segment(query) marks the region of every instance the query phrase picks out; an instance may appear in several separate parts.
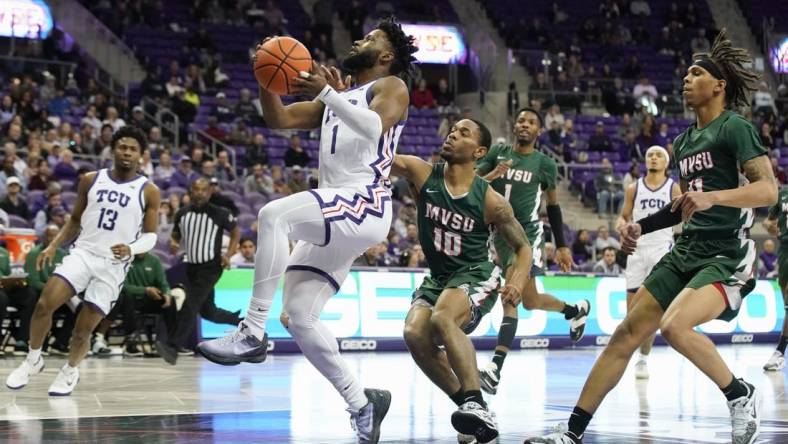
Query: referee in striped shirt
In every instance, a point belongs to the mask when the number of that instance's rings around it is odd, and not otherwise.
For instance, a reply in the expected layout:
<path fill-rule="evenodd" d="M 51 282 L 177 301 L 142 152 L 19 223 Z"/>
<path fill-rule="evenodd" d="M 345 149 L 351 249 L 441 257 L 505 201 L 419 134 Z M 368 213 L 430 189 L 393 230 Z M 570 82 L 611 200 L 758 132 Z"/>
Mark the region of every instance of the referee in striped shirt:
<path fill-rule="evenodd" d="M 171 335 L 169 344 L 159 343 L 159 352 L 168 363 L 175 364 L 178 352 L 191 352 L 186 346 L 191 338 L 197 315 L 201 314 L 205 318 L 218 323 L 237 324 L 240 320 L 238 314 L 217 308 L 213 300 L 213 290 L 224 269 L 230 267 L 230 259 L 236 252 L 239 243 L 240 231 L 235 218 L 227 209 L 210 203 L 211 189 L 208 179 L 201 178 L 194 181 L 190 187 L 190 204 L 182 208 L 176 213 L 171 237 L 171 249 L 176 252 L 182 242 L 184 244 L 187 280 L 186 285 L 186 298 L 179 314 L 174 332 Z M 225 255 L 221 254 L 222 237 L 225 230 L 230 232 L 230 243 Z"/>

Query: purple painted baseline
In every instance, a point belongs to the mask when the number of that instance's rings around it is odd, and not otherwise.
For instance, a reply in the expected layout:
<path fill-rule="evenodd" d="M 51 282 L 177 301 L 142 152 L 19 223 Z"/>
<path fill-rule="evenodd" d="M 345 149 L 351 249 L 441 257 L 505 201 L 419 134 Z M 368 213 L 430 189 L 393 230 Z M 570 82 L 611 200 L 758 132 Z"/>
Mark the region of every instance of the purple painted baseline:
<path fill-rule="evenodd" d="M 587 336 L 574 345 L 568 337 L 548 336 L 533 336 L 531 337 L 516 337 L 512 344 L 511 349 L 554 349 L 569 348 L 575 346 L 605 346 L 610 336 Z M 395 351 L 408 351 L 403 338 L 347 338 L 337 340 L 341 352 Z M 768 333 L 751 333 L 710 334 L 706 335 L 716 344 L 748 344 L 752 343 L 765 344 L 777 344 L 781 335 L 775 331 Z M 270 339 L 269 353 L 299 353 L 300 351 L 294 339 Z M 472 337 L 472 342 L 477 350 L 493 350 L 497 343 L 497 337 Z M 656 336 L 655 345 L 667 345 L 666 341 L 660 336 Z"/>

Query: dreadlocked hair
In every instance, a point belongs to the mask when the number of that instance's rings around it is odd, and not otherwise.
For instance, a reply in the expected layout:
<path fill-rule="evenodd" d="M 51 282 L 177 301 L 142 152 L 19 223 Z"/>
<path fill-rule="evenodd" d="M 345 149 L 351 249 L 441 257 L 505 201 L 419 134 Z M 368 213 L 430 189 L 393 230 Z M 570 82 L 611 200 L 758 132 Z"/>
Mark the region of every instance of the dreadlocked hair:
<path fill-rule="evenodd" d="M 746 49 L 735 47 L 725 34 L 727 29 L 723 28 L 716 37 L 709 53 L 699 53 L 693 54 L 693 59 L 702 58 L 709 58 L 722 71 L 726 85 L 725 91 L 726 95 L 726 102 L 729 107 L 745 106 L 749 104 L 748 97 L 750 92 L 757 90 L 757 82 L 761 76 L 744 66 L 753 62 Z"/>
<path fill-rule="evenodd" d="M 386 35 L 394 52 L 395 56 L 390 69 L 391 74 L 396 75 L 405 80 L 411 79 L 417 77 L 418 71 L 414 63 L 416 59 L 413 55 L 419 50 L 415 43 L 415 37 L 405 34 L 400 24 L 396 22 L 394 16 L 390 16 L 381 20 L 378 24 L 376 28 L 382 30 Z"/>

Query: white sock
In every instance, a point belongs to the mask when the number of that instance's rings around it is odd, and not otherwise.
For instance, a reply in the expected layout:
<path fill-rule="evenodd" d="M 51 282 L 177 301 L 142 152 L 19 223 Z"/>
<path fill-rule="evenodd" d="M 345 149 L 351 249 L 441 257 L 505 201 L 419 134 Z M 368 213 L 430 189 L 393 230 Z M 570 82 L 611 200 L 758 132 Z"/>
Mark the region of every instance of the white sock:
<path fill-rule="evenodd" d="M 40 348 L 36 349 L 30 348 L 26 358 L 27 359 L 29 363 L 34 364 L 38 361 L 41 356 L 41 353 L 42 349 Z"/>
<path fill-rule="evenodd" d="M 253 292 L 244 322 L 251 334 L 262 340 L 272 301 L 280 279 L 287 269 L 290 253 L 289 238 L 299 239 L 318 244 L 324 243 L 325 229 L 322 211 L 315 197 L 307 192 L 302 192 L 268 203 L 258 214 L 258 240 L 255 261 Z"/>
<path fill-rule="evenodd" d="M 333 287 L 318 276 L 306 271 L 290 271 L 285 284 L 285 310 L 290 317 L 289 331 L 298 344 L 304 355 L 321 374 L 328 379 L 352 409 L 358 411 L 369 403 L 360 382 L 351 371 L 340 355 L 336 339 L 319 319 L 320 313 L 328 299 L 335 294 Z"/>
<path fill-rule="evenodd" d="M 65 374 L 70 375 L 71 375 L 78 371 L 78 367 L 71 367 L 67 362 L 62 368 L 62 370 Z"/>
<path fill-rule="evenodd" d="M 639 354 L 639 361 L 643 362 L 647 362 L 648 358 L 649 355 L 643 354 L 642 352 L 640 353 Z"/>

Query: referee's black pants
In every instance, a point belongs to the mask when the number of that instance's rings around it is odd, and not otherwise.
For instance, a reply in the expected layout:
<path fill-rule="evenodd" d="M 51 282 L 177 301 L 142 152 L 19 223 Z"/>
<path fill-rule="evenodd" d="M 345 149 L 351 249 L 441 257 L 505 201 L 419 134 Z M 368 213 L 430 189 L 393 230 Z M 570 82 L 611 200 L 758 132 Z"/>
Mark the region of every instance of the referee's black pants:
<path fill-rule="evenodd" d="M 215 306 L 213 295 L 214 287 L 221 276 L 223 269 L 219 258 L 202 264 L 186 264 L 186 271 L 187 279 L 186 286 L 186 297 L 178 316 L 177 323 L 171 338 L 171 343 L 180 347 L 189 348 L 198 314 L 202 314 L 206 319 L 219 323 L 235 324 L 240 321 L 236 314 L 219 308 Z"/>

